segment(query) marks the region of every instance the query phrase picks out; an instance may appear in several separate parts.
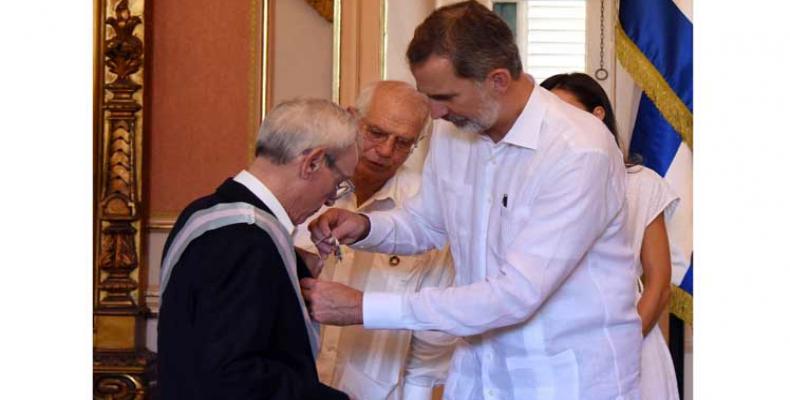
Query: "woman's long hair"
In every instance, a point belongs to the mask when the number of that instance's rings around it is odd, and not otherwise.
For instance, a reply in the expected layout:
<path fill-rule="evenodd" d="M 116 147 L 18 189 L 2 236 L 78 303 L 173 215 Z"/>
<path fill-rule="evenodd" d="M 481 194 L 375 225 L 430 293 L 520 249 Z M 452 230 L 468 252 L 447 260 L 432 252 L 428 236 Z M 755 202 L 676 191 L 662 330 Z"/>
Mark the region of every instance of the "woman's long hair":
<path fill-rule="evenodd" d="M 600 85 L 590 76 L 586 74 L 577 72 L 575 73 L 557 74 L 550 77 L 543 81 L 540 85 L 548 90 L 559 89 L 567 91 L 573 94 L 579 102 L 583 104 L 588 112 L 592 113 L 595 108 L 599 106 L 603 108 L 605 113 L 603 122 L 613 135 L 616 143 L 621 148 L 614 111 L 606 93 Z M 641 163 L 641 156 L 634 154 L 629 154 L 625 161 L 626 166 L 630 167 Z"/>

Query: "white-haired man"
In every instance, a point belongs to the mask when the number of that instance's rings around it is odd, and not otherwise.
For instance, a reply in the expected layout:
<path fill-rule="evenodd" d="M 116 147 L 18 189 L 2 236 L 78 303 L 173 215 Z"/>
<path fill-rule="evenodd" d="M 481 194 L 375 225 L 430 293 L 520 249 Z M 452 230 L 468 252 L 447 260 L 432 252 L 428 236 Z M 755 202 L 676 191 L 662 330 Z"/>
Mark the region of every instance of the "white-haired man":
<path fill-rule="evenodd" d="M 397 399 L 430 399 L 433 386 L 443 382 L 447 372 L 455 337 L 435 332 L 413 332 L 406 330 L 366 330 L 359 326 L 346 327 L 324 326 L 318 368 L 321 381 L 346 392 L 353 398 L 372 400 Z M 379 81 L 365 87 L 359 94 L 354 112 L 359 116 L 361 155 L 352 179 L 356 189 L 353 195 L 338 200 L 335 206 L 353 211 L 368 212 L 394 209 L 418 191 L 420 184 L 420 170 L 404 165 L 426 129 L 430 120 L 428 99 L 408 83 L 395 81 Z M 424 287 L 446 287 L 452 283 L 453 274 L 449 250 L 445 248 L 410 256 L 344 250 L 341 260 L 327 263 L 320 278 L 349 285 L 360 290 L 412 292 Z M 296 239 L 297 246 L 313 247 L 306 227 L 300 227 Z"/>
<path fill-rule="evenodd" d="M 163 399 L 347 399 L 346 395 L 319 383 L 314 361 L 317 352 L 318 332 L 309 317 L 298 287 L 298 279 L 311 275 L 305 265 L 295 253 L 291 237 L 295 225 L 303 222 L 324 204 L 330 205 L 353 188 L 350 179 L 358 160 L 356 120 L 351 113 L 326 100 L 304 99 L 280 103 L 264 119 L 256 145 L 256 157 L 247 169 L 228 179 L 212 194 L 195 201 L 182 212 L 166 242 L 162 266 L 158 348 L 159 385 Z"/>

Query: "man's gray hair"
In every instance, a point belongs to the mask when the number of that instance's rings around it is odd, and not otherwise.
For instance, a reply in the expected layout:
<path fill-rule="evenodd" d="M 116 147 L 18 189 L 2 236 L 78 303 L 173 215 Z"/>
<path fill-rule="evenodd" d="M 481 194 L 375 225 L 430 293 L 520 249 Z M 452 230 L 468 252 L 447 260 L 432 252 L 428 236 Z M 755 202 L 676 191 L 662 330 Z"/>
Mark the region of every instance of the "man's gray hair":
<path fill-rule="evenodd" d="M 430 128 L 431 117 L 430 106 L 426 97 L 420 93 L 411 85 L 405 82 L 392 80 L 384 80 L 370 83 L 364 86 L 357 97 L 355 105 L 362 119 L 367 116 L 374 94 L 379 90 L 385 91 L 387 95 L 399 96 L 404 101 L 412 101 L 415 105 L 423 103 L 427 114 L 417 138 L 421 138 L 427 133 Z"/>
<path fill-rule="evenodd" d="M 260 129 L 256 144 L 255 155 L 267 158 L 277 164 L 285 164 L 291 161 L 307 150 L 321 147 L 326 149 L 328 154 L 335 155 L 355 144 L 357 139 L 357 122 L 355 117 L 349 112 L 329 100 L 312 98 L 305 98 L 285 101 L 274 107 L 266 116 Z"/>

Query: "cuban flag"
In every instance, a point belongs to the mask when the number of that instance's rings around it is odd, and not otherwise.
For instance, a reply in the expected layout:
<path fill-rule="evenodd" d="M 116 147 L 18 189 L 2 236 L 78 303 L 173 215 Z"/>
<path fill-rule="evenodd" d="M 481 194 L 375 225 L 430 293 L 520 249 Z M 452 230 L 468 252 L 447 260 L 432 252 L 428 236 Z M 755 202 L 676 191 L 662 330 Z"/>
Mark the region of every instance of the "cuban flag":
<path fill-rule="evenodd" d="M 619 17 L 615 27 L 617 59 L 642 91 L 629 151 L 642 155 L 644 165 L 654 170 L 665 179 L 680 197 L 680 203 L 673 216 L 667 223 L 668 234 L 672 253 L 672 297 L 669 310 L 687 323 L 692 324 L 693 266 L 692 219 L 693 79 L 691 0 L 620 0 Z"/>

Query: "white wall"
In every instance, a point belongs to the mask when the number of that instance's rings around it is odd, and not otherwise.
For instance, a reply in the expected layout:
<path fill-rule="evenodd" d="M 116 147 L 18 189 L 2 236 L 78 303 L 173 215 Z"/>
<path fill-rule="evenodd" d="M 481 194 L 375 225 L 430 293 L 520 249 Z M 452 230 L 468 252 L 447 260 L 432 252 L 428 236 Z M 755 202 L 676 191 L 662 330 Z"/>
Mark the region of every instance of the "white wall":
<path fill-rule="evenodd" d="M 406 51 L 413 36 L 414 30 L 434 8 L 434 0 L 417 0 L 411 1 L 385 0 L 387 4 L 387 16 L 386 27 L 387 31 L 385 79 L 400 80 L 414 84 L 414 79 L 410 72 L 406 58 Z"/>
<path fill-rule="evenodd" d="M 406 57 L 406 52 L 416 27 L 432 12 L 435 6 L 435 0 L 415 0 L 411 1 L 393 0 L 386 0 L 387 16 L 385 27 L 386 31 L 385 60 L 384 79 L 404 81 L 414 85 L 415 81 L 410 71 Z M 428 135 L 420 143 L 405 163 L 406 168 L 419 169 L 422 165 L 426 155 L 430 136 Z"/>
<path fill-rule="evenodd" d="M 272 89 L 272 107 L 281 101 L 297 97 L 315 97 L 331 99 L 332 91 L 332 58 L 333 30 L 332 25 L 322 17 L 305 1 L 279 0 L 274 4 L 274 29 Z"/>

